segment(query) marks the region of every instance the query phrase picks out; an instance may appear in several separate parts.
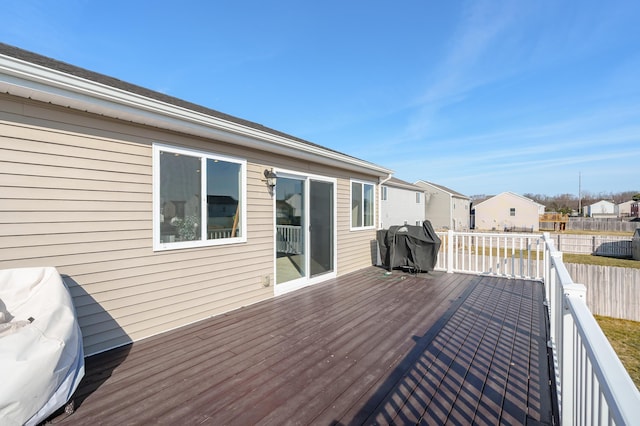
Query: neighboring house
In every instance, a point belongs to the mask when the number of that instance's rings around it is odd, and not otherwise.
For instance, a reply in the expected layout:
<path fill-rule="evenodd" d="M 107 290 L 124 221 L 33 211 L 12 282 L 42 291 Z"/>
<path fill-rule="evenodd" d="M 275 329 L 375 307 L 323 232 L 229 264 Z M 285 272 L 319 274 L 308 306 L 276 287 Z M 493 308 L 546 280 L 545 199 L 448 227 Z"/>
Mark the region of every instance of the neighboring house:
<path fill-rule="evenodd" d="M 370 242 L 376 239 L 378 184 L 392 175 L 388 169 L 256 124 L 23 50 L 0 43 L 0 269 L 54 265 L 64 277 L 73 299 L 84 338 L 85 354 L 90 355 L 371 265 Z M 272 171 L 278 176 L 274 187 L 268 186 L 267 174 Z"/>
<path fill-rule="evenodd" d="M 616 210 L 616 206 L 612 201 L 602 200 L 592 204 L 584 207 L 585 216 L 589 217 L 598 218 L 612 218 L 617 217 Z"/>
<path fill-rule="evenodd" d="M 405 181 L 393 177 L 381 185 L 381 228 L 387 229 L 391 226 L 398 225 L 416 225 L 421 226 L 425 218 L 425 209 L 423 189 Z"/>
<path fill-rule="evenodd" d="M 540 215 L 544 214 L 545 206 L 518 194 L 511 192 L 504 192 L 495 196 L 489 198 L 473 206 L 472 211 L 474 218 L 474 228 L 478 230 L 511 231 L 528 231 L 535 232 L 539 230 L 539 219 Z"/>
<path fill-rule="evenodd" d="M 435 229 L 447 229 L 462 231 L 470 229 L 470 212 L 471 198 L 460 193 L 441 185 L 430 182 L 419 180 L 413 184 L 424 189 L 425 195 L 425 219 L 429 220 Z"/>
<path fill-rule="evenodd" d="M 636 201 L 630 200 L 616 205 L 615 212 L 617 216 L 622 218 L 625 217 L 631 217 L 632 207 L 635 202 Z"/>

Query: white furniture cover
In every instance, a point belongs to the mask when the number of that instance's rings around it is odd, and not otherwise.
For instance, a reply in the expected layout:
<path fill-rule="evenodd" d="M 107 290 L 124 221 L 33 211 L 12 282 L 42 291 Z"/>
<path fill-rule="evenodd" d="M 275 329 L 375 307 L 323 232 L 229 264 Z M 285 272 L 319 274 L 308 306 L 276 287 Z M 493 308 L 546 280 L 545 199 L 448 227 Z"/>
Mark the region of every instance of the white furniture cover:
<path fill-rule="evenodd" d="M 63 281 L 54 267 L 0 270 L 0 424 L 5 425 L 34 425 L 43 421 L 54 412 L 68 402 L 84 374 L 84 358 L 81 335 L 71 297 Z"/>

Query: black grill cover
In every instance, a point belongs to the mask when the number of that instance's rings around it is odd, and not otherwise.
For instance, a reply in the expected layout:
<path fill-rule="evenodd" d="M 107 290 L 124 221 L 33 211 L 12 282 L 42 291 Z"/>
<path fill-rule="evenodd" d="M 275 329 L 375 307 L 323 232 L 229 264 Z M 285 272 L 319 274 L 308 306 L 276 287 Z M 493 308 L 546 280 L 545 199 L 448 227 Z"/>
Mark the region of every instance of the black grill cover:
<path fill-rule="evenodd" d="M 429 221 L 424 221 L 422 226 L 413 226 L 409 225 L 397 226 L 392 226 L 387 230 L 379 230 L 377 233 L 377 240 L 379 248 L 382 265 L 390 271 L 395 268 L 408 268 L 418 272 L 425 272 L 432 271 L 436 265 L 437 257 L 441 242 Z"/>

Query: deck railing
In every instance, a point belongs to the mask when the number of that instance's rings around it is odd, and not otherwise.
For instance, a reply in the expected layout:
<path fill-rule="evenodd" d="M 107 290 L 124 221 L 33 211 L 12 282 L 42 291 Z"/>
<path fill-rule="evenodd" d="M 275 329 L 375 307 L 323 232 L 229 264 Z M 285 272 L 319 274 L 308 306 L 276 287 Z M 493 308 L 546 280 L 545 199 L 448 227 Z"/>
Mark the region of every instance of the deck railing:
<path fill-rule="evenodd" d="M 556 376 L 561 424 L 566 425 L 584 424 L 605 425 L 626 425 L 637 424 L 640 414 L 640 393 L 586 305 L 586 286 L 573 282 L 562 260 L 562 253 L 556 250 L 553 241 L 548 234 L 545 234 L 545 287 L 550 323 L 550 345 L 553 350 L 556 370 Z"/>
<path fill-rule="evenodd" d="M 557 251 L 549 234 L 486 234 L 449 231 L 445 233 L 438 233 L 442 241 L 436 269 L 454 272 L 494 275 L 543 281 L 549 317 L 549 345 L 553 353 L 559 417 L 562 425 L 624 425 L 637 423 L 640 418 L 640 393 L 586 305 L 586 289 L 584 285 L 574 283 L 562 260 L 562 253 Z"/>
<path fill-rule="evenodd" d="M 233 235 L 234 232 L 232 228 L 213 228 L 208 230 L 208 239 L 214 239 L 231 238 L 238 235 L 236 230 L 236 235 Z"/>
<path fill-rule="evenodd" d="M 304 243 L 301 226 L 287 225 L 276 225 L 276 232 L 277 236 L 276 241 L 276 249 L 278 253 L 295 254 L 299 254 L 303 253 Z"/>
<path fill-rule="evenodd" d="M 543 280 L 543 237 L 539 234 L 491 233 L 461 232 L 450 231 L 437 233 L 442 241 L 436 267 L 437 270 L 443 270 L 450 272 L 484 274 L 515 278 L 536 279 Z"/>

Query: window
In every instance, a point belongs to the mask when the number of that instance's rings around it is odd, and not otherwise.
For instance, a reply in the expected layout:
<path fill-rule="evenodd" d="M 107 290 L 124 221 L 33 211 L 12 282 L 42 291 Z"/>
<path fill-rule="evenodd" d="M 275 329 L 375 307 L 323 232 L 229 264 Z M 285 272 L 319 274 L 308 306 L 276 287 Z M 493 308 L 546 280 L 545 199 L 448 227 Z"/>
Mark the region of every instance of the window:
<path fill-rule="evenodd" d="M 510 216 L 515 216 L 516 210 L 515 208 L 510 208 Z"/>
<path fill-rule="evenodd" d="M 387 196 L 388 196 L 387 192 L 387 188 L 386 186 L 382 186 L 381 191 L 381 199 L 382 201 L 386 201 L 388 199 Z"/>
<path fill-rule="evenodd" d="M 421 201 L 421 193 L 417 192 L 419 193 L 416 193 L 416 203 L 420 203 Z"/>
<path fill-rule="evenodd" d="M 199 151 L 184 149 L 155 144 L 154 152 L 154 250 L 205 246 L 246 241 L 246 220 L 245 197 L 246 161 Z"/>
<path fill-rule="evenodd" d="M 369 228 L 374 226 L 374 185 L 369 183 L 355 181 L 351 181 L 351 202 L 352 206 L 351 215 L 351 229 Z"/>

